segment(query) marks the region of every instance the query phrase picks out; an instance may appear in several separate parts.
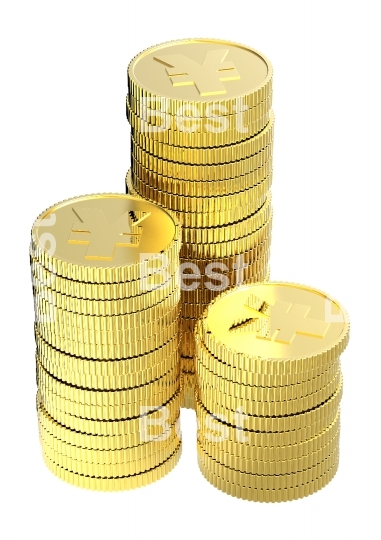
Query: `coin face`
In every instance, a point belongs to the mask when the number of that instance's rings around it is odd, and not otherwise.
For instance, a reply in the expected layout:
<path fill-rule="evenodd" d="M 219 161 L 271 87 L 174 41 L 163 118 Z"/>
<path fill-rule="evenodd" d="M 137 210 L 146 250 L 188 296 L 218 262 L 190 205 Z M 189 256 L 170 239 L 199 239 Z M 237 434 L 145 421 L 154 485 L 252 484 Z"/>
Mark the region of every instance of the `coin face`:
<path fill-rule="evenodd" d="M 214 338 L 229 349 L 248 356 L 272 359 L 282 359 L 307 357 L 328 351 L 345 338 L 349 330 L 349 325 L 346 313 L 339 303 L 323 293 L 305 286 L 284 283 L 266 283 L 238 288 L 216 300 L 210 307 L 206 315 L 205 328 Z M 257 321 L 267 324 L 268 330 L 265 335 L 257 328 L 263 328 Z M 259 310 L 255 309 L 261 303 L 265 303 L 269 307 Z"/>
<path fill-rule="evenodd" d="M 145 90 L 150 94 L 178 100 L 207 102 L 221 98 L 225 100 L 243 96 L 253 92 L 264 84 L 271 77 L 272 69 L 268 60 L 256 51 L 247 47 L 227 41 L 208 39 L 191 39 L 163 44 L 151 48 L 143 52 L 132 61 L 129 68 L 129 77 L 136 85 Z M 178 115 L 183 116 L 185 111 L 177 111 Z"/>
<path fill-rule="evenodd" d="M 167 249 L 175 237 L 176 227 L 174 220 L 166 211 L 149 202 L 121 194 L 108 194 L 104 195 L 93 195 L 75 198 L 60 203 L 44 212 L 33 226 L 32 235 L 40 248 L 59 260 L 83 266 L 110 267 L 120 267 L 137 263 L 153 254 L 158 254 Z"/>

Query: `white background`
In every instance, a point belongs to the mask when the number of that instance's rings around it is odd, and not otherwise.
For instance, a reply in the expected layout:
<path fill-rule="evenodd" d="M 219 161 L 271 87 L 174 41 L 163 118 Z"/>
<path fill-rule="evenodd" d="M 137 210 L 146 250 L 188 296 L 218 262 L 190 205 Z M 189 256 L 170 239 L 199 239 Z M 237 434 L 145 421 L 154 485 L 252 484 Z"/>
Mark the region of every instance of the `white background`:
<path fill-rule="evenodd" d="M 0 122 L 1 154 L 1 378 L 1 505 L 3 538 L 157 538 L 314 538 L 374 537 L 376 532 L 380 475 L 379 450 L 380 351 L 378 346 L 380 309 L 378 248 L 380 202 L 379 133 L 380 114 L 379 33 L 375 2 L 319 1 L 164 1 L 12 1 L 1 1 L 0 22 L 1 83 Z M 351 342 L 343 357 L 344 391 L 342 409 L 341 462 L 335 481 L 317 495 L 295 502 L 272 505 L 245 502 L 220 493 L 205 481 L 197 469 L 195 417 L 193 411 L 182 411 L 184 450 L 180 465 L 167 477 L 155 485 L 131 492 L 104 494 L 79 490 L 58 480 L 45 468 L 40 453 L 35 406 L 35 380 L 32 297 L 29 271 L 28 248 L 31 223 L 42 210 L 61 199 L 87 193 L 124 190 L 124 177 L 129 164 L 129 129 L 125 116 L 126 70 L 130 58 L 152 44 L 183 37 L 220 37 L 245 43 L 263 52 L 274 65 L 274 108 L 276 115 L 274 178 L 274 223 L 271 267 L 273 279 L 309 284 L 333 294 L 349 311 L 352 327 Z"/>

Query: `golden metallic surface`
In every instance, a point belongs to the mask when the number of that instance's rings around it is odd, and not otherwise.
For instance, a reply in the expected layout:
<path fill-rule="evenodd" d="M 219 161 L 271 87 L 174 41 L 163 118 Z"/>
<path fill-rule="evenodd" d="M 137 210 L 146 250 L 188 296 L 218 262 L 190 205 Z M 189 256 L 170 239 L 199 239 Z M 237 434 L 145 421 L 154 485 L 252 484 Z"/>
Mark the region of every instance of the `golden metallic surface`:
<path fill-rule="evenodd" d="M 179 365 L 177 365 L 160 378 L 140 386 L 116 390 L 97 390 L 77 387 L 61 381 L 55 378 L 47 372 L 38 360 L 36 365 L 38 385 L 43 388 L 54 398 L 55 395 L 66 400 L 89 406 L 110 408 L 139 403 L 163 392 L 169 392 L 169 397 L 176 391 L 179 386 Z"/>
<path fill-rule="evenodd" d="M 255 489 L 230 482 L 220 477 L 208 469 L 208 468 L 200 458 L 198 461 L 201 472 L 207 481 L 217 488 L 225 493 L 241 499 L 259 502 L 283 502 L 295 500 L 312 494 L 318 491 L 327 485 L 332 480 L 336 473 L 338 468 L 339 460 L 328 470 L 319 477 L 307 483 L 292 488 L 278 489 Z"/>
<path fill-rule="evenodd" d="M 64 380 L 61 376 L 55 375 L 55 371 L 62 372 L 67 374 L 71 373 L 77 377 L 86 376 L 94 382 L 90 385 L 82 384 L 77 385 L 96 389 L 101 384 L 100 389 L 112 389 L 123 388 L 140 385 L 155 379 L 167 372 L 176 361 L 180 335 L 176 333 L 173 339 L 167 342 L 161 347 L 149 353 L 135 357 L 131 357 L 115 360 L 95 360 L 68 355 L 52 347 L 36 332 L 36 338 L 37 354 L 45 369 L 60 379 Z M 136 382 L 138 384 L 125 384 L 120 387 L 120 381 Z"/>
<path fill-rule="evenodd" d="M 271 110 L 273 96 L 271 92 L 268 97 L 253 107 L 235 111 L 230 114 L 221 114 L 225 112 L 218 104 L 213 111 L 212 109 L 205 117 L 201 117 L 196 109 L 188 108 L 184 109 L 183 114 L 173 114 L 167 113 L 161 115 L 159 110 L 151 107 L 150 102 L 139 101 L 131 94 L 127 94 L 126 99 L 126 115 L 128 119 L 130 111 L 136 116 L 151 125 L 171 129 L 175 131 L 188 130 L 205 132 L 206 131 L 214 132 L 213 128 L 223 128 L 228 129 L 230 126 L 238 124 L 239 127 L 245 126 L 261 118 Z"/>
<path fill-rule="evenodd" d="M 70 369 L 57 363 L 53 362 L 49 358 L 39 355 L 37 356 L 38 360 L 48 373 L 54 377 L 68 384 L 96 390 L 117 390 L 144 385 L 159 379 L 176 366 L 179 362 L 179 353 L 177 349 L 170 356 L 166 357 L 159 363 L 147 368 L 143 371 L 137 371 L 131 374 L 113 375 L 111 370 L 119 371 L 119 366 L 92 366 L 93 363 L 99 364 L 101 362 L 92 360 L 87 362 L 84 369 L 87 369 L 88 373 L 83 373 L 77 370 Z M 109 368 L 110 374 L 106 375 L 95 374 L 94 372 L 102 369 L 105 373 Z M 69 356 L 61 353 L 61 357 Z M 56 358 L 60 355 L 52 354 Z M 81 366 L 87 361 L 85 359 Z M 102 363 L 107 365 L 107 362 Z"/>
<path fill-rule="evenodd" d="M 335 359 L 333 363 L 322 368 L 299 373 L 282 375 L 275 374 L 270 375 L 259 373 L 249 370 L 244 370 L 224 363 L 210 353 L 203 343 L 197 333 L 194 338 L 197 342 L 197 361 L 206 368 L 216 375 L 239 384 L 249 386 L 278 387 L 284 387 L 290 385 L 306 384 L 319 385 L 319 380 L 324 387 L 323 381 L 327 382 L 332 379 L 340 365 L 340 359 Z"/>
<path fill-rule="evenodd" d="M 182 372 L 187 372 L 193 374 L 195 373 L 195 369 L 194 362 L 193 358 L 188 357 L 184 356 L 180 356 L 180 368 Z"/>
<path fill-rule="evenodd" d="M 91 448 L 75 445 L 58 438 L 44 427 L 43 423 L 39 421 L 40 436 L 47 445 L 56 452 L 74 459 L 94 463 L 106 464 L 127 463 L 136 460 L 144 459 L 167 447 L 168 443 L 175 440 L 179 443 L 181 436 L 179 429 L 179 414 L 175 423 L 171 425 L 164 431 L 155 437 L 147 435 L 143 433 L 139 444 L 135 446 L 112 448 Z M 90 445 L 92 440 L 97 436 L 87 436 L 87 441 L 83 435 L 82 440 L 85 444 Z M 109 437 L 110 440 L 117 439 Z"/>
<path fill-rule="evenodd" d="M 147 325 L 134 328 L 114 330 L 101 330 L 90 328 L 83 328 L 66 325 L 60 321 L 57 322 L 37 323 L 38 329 L 43 337 L 55 334 L 57 339 L 67 339 L 84 345 L 91 344 L 107 345 L 122 344 L 126 342 L 131 342 L 131 344 L 142 341 L 147 342 L 151 342 L 151 338 L 157 333 L 166 331 L 169 328 L 163 324 L 164 328 L 152 323 Z M 173 317 L 169 318 L 168 324 L 173 325 L 178 321 L 178 307 Z M 170 340 L 174 334 L 169 334 Z M 47 339 L 53 346 L 55 345 Z"/>
<path fill-rule="evenodd" d="M 224 293 L 209 306 L 198 329 L 205 344 L 212 354 L 227 363 L 245 369 L 246 364 L 254 372 L 269 374 L 283 374 L 308 371 L 317 367 L 328 365 L 342 353 L 346 346 L 349 338 L 349 327 L 348 316 L 340 304 L 327 295 L 316 290 L 305 286 L 285 283 L 262 283 L 234 289 Z M 254 332 L 249 331 L 245 334 L 229 331 L 236 320 L 245 320 L 249 322 L 259 316 L 268 318 L 270 323 L 269 337 L 257 339 Z M 247 304 L 252 298 L 260 299 L 268 304 L 269 308 L 266 314 L 259 314 Z"/>
<path fill-rule="evenodd" d="M 40 309 L 54 316 L 55 309 L 85 316 L 108 317 L 123 317 L 132 325 L 137 324 L 146 324 L 150 321 L 158 319 L 164 316 L 179 303 L 180 297 L 180 288 L 177 289 L 164 299 L 156 304 L 147 307 L 145 304 L 144 295 L 112 301 L 105 300 L 101 301 L 84 299 L 81 299 L 59 293 L 46 287 L 40 287 L 37 290 L 34 286 L 35 305 L 43 304 Z"/>
<path fill-rule="evenodd" d="M 331 419 L 333 414 L 336 414 L 342 397 L 343 388 L 341 379 L 340 384 L 336 391 L 323 403 L 319 406 L 307 411 L 286 416 L 265 416 L 238 414 L 236 409 L 232 410 L 225 407 L 209 396 L 204 394 L 202 402 L 207 412 L 215 415 L 224 422 L 234 426 L 238 421 L 242 422 L 244 428 L 251 431 L 268 432 L 282 432 L 303 429 L 310 425 L 317 424 L 320 422 L 325 423 L 327 419 Z"/>
<path fill-rule="evenodd" d="M 141 258 L 150 260 L 153 254 L 165 252 L 170 260 L 176 260 L 180 247 L 181 230 L 176 219 L 173 215 L 151 203 L 120 194 L 91 195 L 69 199 L 49 208 L 38 217 L 32 228 L 31 253 L 47 270 L 69 279 L 93 283 L 116 283 L 138 279 L 145 275 L 144 263 Z"/>
<path fill-rule="evenodd" d="M 190 369 L 184 369 L 184 371 L 195 373 L 195 367 L 193 358 L 195 353 L 194 333 L 187 331 L 183 331 L 180 348 L 181 355 L 187 358 L 192 358 L 192 365 L 188 366 Z"/>
<path fill-rule="evenodd" d="M 251 186 L 244 190 L 229 194 L 224 194 L 217 196 L 213 195 L 204 197 L 201 194 L 196 196 L 186 195 L 180 195 L 163 191 L 154 186 L 158 183 L 151 179 L 148 183 L 145 178 L 150 175 L 149 170 L 142 171 L 142 166 L 137 166 L 134 172 L 134 166 L 132 172 L 132 184 L 136 191 L 144 197 L 149 198 L 155 201 L 170 208 L 175 212 L 197 212 L 198 207 L 201 211 L 210 212 L 221 212 L 232 209 L 235 204 L 248 205 L 251 200 L 252 204 L 252 211 L 247 214 L 249 215 L 260 208 L 257 204 L 257 199 L 266 200 L 265 196 L 270 188 L 272 181 L 272 170 L 270 169 L 268 175 L 257 184 Z"/>
<path fill-rule="evenodd" d="M 146 413 L 146 415 L 138 418 L 110 421 L 90 420 L 84 419 L 58 411 L 58 418 L 57 422 L 46 410 L 39 391 L 37 395 L 37 407 L 39 422 L 54 437 L 70 444 L 90 449 L 109 450 L 135 447 L 142 444 L 142 430 L 147 429 L 147 436 L 154 438 L 159 437 L 168 430 L 172 431 L 179 417 L 179 409 L 182 396 L 182 390 L 178 390 L 167 402 L 162 404 L 156 409 Z"/>
<path fill-rule="evenodd" d="M 200 403 L 196 401 L 196 410 L 199 426 L 198 439 L 209 455 L 226 454 L 248 460 L 274 463 L 300 459 L 317 452 L 334 440 L 338 440 L 340 429 L 340 412 L 338 411 L 332 423 L 316 435 L 309 438 L 305 438 L 320 429 L 318 425 L 308 426 L 308 429 L 281 433 L 263 433 L 244 431 L 226 425 L 211 416 L 205 425 L 208 416 L 200 415 Z"/>
<path fill-rule="evenodd" d="M 190 228 L 182 227 L 183 239 L 186 244 L 191 244 L 195 243 L 204 244 L 211 244 L 231 241 L 245 236 L 254 231 L 261 229 L 270 218 L 272 214 L 271 197 L 271 193 L 269 190 L 265 203 L 258 211 L 241 221 L 221 227 L 199 228 Z"/>
<path fill-rule="evenodd" d="M 174 322 L 178 317 L 180 310 L 179 302 L 180 298 L 180 290 L 177 290 L 167 303 L 164 302 L 164 306 L 157 305 L 155 314 L 155 308 L 150 308 L 146 310 L 139 310 L 118 315 L 106 315 L 86 314 L 78 312 L 78 308 L 75 302 L 70 303 L 70 300 L 62 299 L 66 304 L 62 307 L 54 305 L 39 295 L 35 299 L 36 321 L 45 321 L 48 328 L 52 331 L 55 326 L 70 327 L 74 327 L 85 331 L 104 332 L 114 333 L 123 332 L 131 335 L 131 339 L 139 339 L 151 335 L 151 327 L 159 331 L 164 327 Z M 67 309 L 67 307 L 73 307 L 77 309 L 76 311 Z M 50 319 L 42 319 L 48 315 Z M 59 330 L 57 334 L 63 334 Z"/>
<path fill-rule="evenodd" d="M 74 335 L 78 339 L 73 340 L 49 331 L 44 324 L 36 323 L 35 329 L 47 343 L 59 350 L 70 355 L 91 359 L 102 360 L 110 360 L 123 359 L 143 355 L 154 351 L 173 339 L 178 331 L 178 320 L 162 331 L 154 333 L 143 340 L 126 341 L 127 335 L 122 333 L 110 335 L 106 334 L 88 335 L 89 339 L 99 340 L 85 342 L 78 340 L 83 338 L 86 334 L 73 328 L 65 329 Z M 118 337 L 120 342 L 115 342 Z"/>
<path fill-rule="evenodd" d="M 211 271 L 207 271 L 207 265 L 203 267 L 200 263 L 205 261 L 193 260 L 194 264 L 200 267 L 201 274 L 200 278 L 191 278 L 189 281 L 183 276 L 186 285 L 194 284 L 194 279 L 200 286 L 193 290 L 182 290 L 182 300 L 188 303 L 195 304 L 201 303 L 206 306 L 220 294 L 221 290 L 214 290 L 219 288 L 223 289 L 224 284 L 219 277 L 219 282 L 216 282 L 217 277 L 213 277 Z M 235 270 L 228 272 L 221 272 L 221 275 L 225 276 L 226 284 L 229 287 L 236 285 L 238 281 L 245 284 L 253 280 L 253 282 L 261 282 L 269 279 L 269 272 L 268 265 L 262 265 L 255 260 L 251 264 L 239 271 Z M 207 260 L 208 264 L 212 262 L 219 262 L 218 258 L 217 260 Z M 230 266 L 226 265 L 227 269 Z M 192 260 L 187 260 L 191 262 Z"/>
<path fill-rule="evenodd" d="M 311 468 L 326 460 L 339 446 L 339 435 L 332 439 L 324 446 L 317 451 L 298 458 L 272 461 L 266 460 L 262 461 L 253 459 L 253 454 L 246 458 L 216 449 L 214 445 L 209 444 L 205 445 L 199 440 L 198 445 L 201 451 L 225 467 L 239 471 L 244 473 L 262 475 L 281 475 L 290 474 L 303 471 Z"/>
<path fill-rule="evenodd" d="M 214 388 L 205 382 L 198 378 L 198 382 L 201 401 L 209 408 L 214 401 L 223 407 L 231 411 L 235 411 L 239 409 L 245 414 L 252 416 L 287 416 L 302 413 L 313 409 L 326 402 L 335 392 L 341 383 L 342 379 L 341 370 L 338 370 L 333 379 L 325 386 L 321 389 L 309 395 L 282 401 L 267 401 L 265 396 L 274 397 L 267 389 L 262 390 L 260 387 L 251 387 L 241 388 L 241 392 L 246 397 L 239 397 L 226 393 L 231 389 L 228 383 L 224 384 L 224 380 L 222 380 L 221 389 Z"/>
<path fill-rule="evenodd" d="M 175 212 L 179 220 L 183 227 L 196 228 L 200 227 L 202 228 L 217 227 L 224 225 L 232 224 L 243 220 L 250 216 L 260 208 L 265 203 L 266 197 L 263 197 L 262 200 L 258 200 L 255 205 L 233 208 L 235 209 L 212 212 L 185 212 L 177 211 Z M 142 195 L 136 191 L 132 184 L 131 171 L 129 170 L 126 176 L 126 189 L 129 194 L 135 197 L 142 197 Z M 164 205 L 158 202 L 157 203 L 158 205 L 163 207 Z"/>
<path fill-rule="evenodd" d="M 232 115 L 232 122 L 227 128 L 218 118 L 208 120 L 207 125 L 197 120 L 191 121 L 187 119 L 185 122 L 187 125 L 178 130 L 168 129 L 166 123 L 160 122 L 159 126 L 146 121 L 137 116 L 127 105 L 127 117 L 132 129 L 146 134 L 150 137 L 164 143 L 176 146 L 189 146 L 195 148 L 204 148 L 210 146 L 223 146 L 237 143 L 246 139 L 254 136 L 264 129 L 270 120 L 270 116 L 269 112 L 265 113 L 262 117 L 254 120 L 248 124 L 244 125 L 241 121 L 240 115 Z M 216 125 L 210 124 L 214 121 Z"/>
<path fill-rule="evenodd" d="M 162 377 L 179 363 L 179 352 L 176 350 L 173 354 L 158 364 L 151 367 L 143 371 L 134 373 L 129 376 L 126 374 L 117 376 L 115 375 L 99 375 L 79 373 L 78 371 L 68 370 L 58 365 L 51 362 L 48 358 L 37 356 L 37 359 L 49 374 L 67 384 L 97 390 L 121 390 L 125 388 L 129 388 L 136 387 L 154 382 Z"/>
<path fill-rule="evenodd" d="M 48 447 L 62 455 L 77 460 L 89 463 L 110 464 L 127 463 L 136 460 L 141 460 L 147 458 L 161 450 L 166 449 L 169 443 L 175 441 L 179 443 L 181 439 L 181 433 L 179 430 L 179 416 L 176 422 L 154 439 L 148 436 L 146 441 L 142 435 L 142 442 L 138 446 L 115 449 L 111 449 L 87 448 L 71 444 L 63 440 L 59 439 L 51 433 L 39 422 L 40 437 Z"/>
<path fill-rule="evenodd" d="M 267 255 L 270 249 L 272 225 L 272 215 L 270 220 L 264 224 L 261 229 L 254 231 L 243 237 L 227 242 L 223 242 L 212 244 L 189 244 L 183 243 L 180 253 L 181 259 L 185 258 L 190 259 L 194 258 L 199 259 L 205 258 L 210 259 L 218 259 L 236 256 L 247 251 L 252 250 L 256 259 L 261 259 Z"/>
<path fill-rule="evenodd" d="M 198 110 L 201 117 L 210 115 L 213 110 L 213 105 L 217 104 L 227 109 L 222 109 L 222 114 L 233 113 L 246 107 L 251 108 L 266 99 L 272 93 L 272 67 L 269 61 L 260 53 L 248 47 L 227 41 L 212 39 L 188 39 L 164 43 L 150 48 L 138 54 L 131 62 L 128 68 L 128 83 L 129 93 L 139 101 L 144 102 L 144 98 L 150 98 L 149 106 L 176 115 L 190 106 Z"/>
<path fill-rule="evenodd" d="M 171 398 L 179 389 L 180 385 L 179 380 L 173 382 L 169 387 L 163 388 L 161 392 L 138 401 L 113 405 L 107 405 L 105 398 L 98 404 L 85 404 L 72 401 L 60 395 L 54 393 L 40 382 L 39 389 L 42 399 L 44 407 L 51 416 L 64 425 L 73 429 L 78 429 L 86 432 L 88 420 L 93 420 L 110 421 L 128 419 L 137 419 L 142 413 L 142 411 L 149 412 L 157 409 L 171 399 Z"/>
<path fill-rule="evenodd" d="M 164 446 L 148 456 L 138 459 L 136 457 L 129 461 L 118 461 L 114 463 L 109 463 L 99 462 L 94 455 L 94 451 L 77 449 L 77 458 L 62 453 L 56 449 L 50 446 L 44 438 L 40 435 L 40 440 L 43 451 L 50 459 L 58 465 L 70 471 L 88 476 L 107 477 L 121 477 L 141 473 L 158 466 L 170 456 L 178 447 L 181 442 L 181 438 L 177 437 L 167 441 Z M 123 459 L 123 453 L 117 450 L 111 452 L 114 454 L 119 454 L 119 459 Z"/>
<path fill-rule="evenodd" d="M 216 165 L 233 162 L 246 159 L 265 150 L 272 154 L 272 149 L 266 150 L 268 147 L 272 147 L 274 132 L 274 112 L 270 111 L 269 118 L 269 122 L 263 130 L 255 136 L 244 140 L 237 144 L 221 146 L 215 146 L 204 148 L 193 148 L 182 146 L 175 146 L 154 140 L 144 133 L 132 129 L 131 142 L 131 148 L 137 145 L 151 155 L 156 157 L 174 162 L 198 165 Z"/>
<path fill-rule="evenodd" d="M 166 475 L 175 467 L 179 460 L 181 455 L 181 443 L 174 453 L 165 461 L 158 466 L 146 472 L 128 476 L 109 478 L 91 476 L 75 473 L 64 468 L 54 462 L 43 452 L 43 458 L 48 468 L 57 476 L 63 480 L 78 487 L 99 491 L 119 491 L 133 489 L 147 485 L 160 479 Z"/>
<path fill-rule="evenodd" d="M 306 484 L 318 478 L 327 472 L 338 461 L 339 451 L 337 446 L 329 456 L 320 463 L 308 469 L 294 473 L 278 475 L 273 474 L 267 475 L 254 474 L 244 473 L 224 466 L 206 454 L 198 444 L 198 458 L 209 471 L 227 481 L 253 489 L 282 489 L 291 488 Z"/>
<path fill-rule="evenodd" d="M 142 279 L 121 283 L 108 283 L 101 284 L 80 282 L 64 278 L 47 270 L 31 257 L 32 282 L 35 288 L 39 291 L 44 288 L 55 291 L 65 295 L 77 298 L 99 301 L 109 301 L 119 300 L 121 301 L 138 296 L 142 306 L 150 307 L 160 302 L 167 297 L 179 286 L 178 265 L 178 260 L 170 262 L 166 270 L 169 275 L 164 275 L 160 272 L 160 268 L 163 263 L 160 259 L 156 268 L 157 274 L 150 276 L 146 276 Z"/>
<path fill-rule="evenodd" d="M 259 187 L 272 172 L 272 157 L 259 167 L 252 171 L 245 172 L 240 175 L 238 171 L 234 174 L 229 175 L 226 170 L 226 176 L 221 179 L 203 179 L 202 176 L 205 175 L 205 171 L 193 171 L 193 175 L 198 175 L 198 180 L 173 177 L 151 170 L 145 165 L 144 166 L 132 157 L 132 167 L 133 175 L 137 176 L 146 184 L 157 190 L 172 194 L 177 196 L 203 198 L 231 195 L 236 195 L 243 191 L 253 188 Z M 223 171 L 218 171 L 220 175 L 224 174 Z"/>
<path fill-rule="evenodd" d="M 175 162 L 158 158 L 146 152 L 135 144 L 131 149 L 133 170 L 136 174 L 143 173 L 142 178 L 148 183 L 163 190 L 181 195 L 200 196 L 210 196 L 234 193 L 248 188 L 261 182 L 270 172 L 272 168 L 272 146 L 268 146 L 260 152 L 246 159 L 227 163 L 212 165 L 194 165 Z"/>
<path fill-rule="evenodd" d="M 155 201 L 159 204 L 169 208 L 175 212 L 186 212 L 190 213 L 199 211 L 208 213 L 232 211 L 236 205 L 241 205 L 246 215 L 249 215 L 260 208 L 266 199 L 266 195 L 272 184 L 272 170 L 262 182 L 242 191 L 231 194 L 207 197 L 198 196 L 194 197 L 190 196 L 182 196 L 157 189 L 144 181 L 145 174 L 141 173 L 137 173 L 132 171 L 132 184 L 134 188 L 142 197 Z"/>
<path fill-rule="evenodd" d="M 196 363 L 198 376 L 200 380 L 200 388 L 211 386 L 210 387 L 217 391 L 236 398 L 250 401 L 269 402 L 276 402 L 300 400 L 300 404 L 310 400 L 314 395 L 316 400 L 318 395 L 324 396 L 325 392 L 337 382 L 340 372 L 340 364 L 328 371 L 328 376 L 321 377 L 307 381 L 303 383 L 293 384 L 285 386 L 271 387 L 253 385 L 246 385 L 228 380 L 215 374 L 207 368 L 197 359 Z"/>

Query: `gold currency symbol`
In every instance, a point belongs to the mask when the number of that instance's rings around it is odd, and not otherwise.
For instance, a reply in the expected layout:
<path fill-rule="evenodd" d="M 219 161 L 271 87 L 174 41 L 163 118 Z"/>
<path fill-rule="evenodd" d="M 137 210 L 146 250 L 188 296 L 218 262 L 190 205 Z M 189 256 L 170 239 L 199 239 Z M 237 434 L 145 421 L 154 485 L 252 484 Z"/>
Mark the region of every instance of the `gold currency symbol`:
<path fill-rule="evenodd" d="M 133 248 L 139 246 L 142 230 L 139 224 L 151 214 L 148 212 L 131 212 L 127 211 L 111 225 L 101 209 L 95 208 L 83 208 L 77 209 L 71 208 L 79 221 L 75 222 L 72 227 L 68 241 L 69 244 L 82 245 L 89 245 L 85 255 L 85 259 L 94 260 L 113 260 L 116 247 Z"/>
<path fill-rule="evenodd" d="M 224 61 L 229 51 L 228 49 L 222 49 L 220 50 L 212 50 L 207 52 L 202 64 L 199 64 L 182 54 L 176 54 L 157 56 L 153 58 L 167 66 L 166 72 L 171 80 L 173 86 L 182 86 L 195 85 L 200 95 L 205 96 L 226 94 L 226 90 L 221 81 L 226 81 L 239 80 L 240 76 L 232 61 Z"/>
<path fill-rule="evenodd" d="M 271 315 L 266 314 L 258 311 L 246 304 L 244 307 L 253 313 L 253 319 L 264 318 L 270 319 L 270 329 L 269 334 L 265 337 L 257 335 L 257 339 L 290 345 L 296 335 L 301 335 L 319 339 L 323 339 L 330 325 L 324 321 L 307 317 L 310 310 L 310 306 L 278 300 L 270 309 Z"/>

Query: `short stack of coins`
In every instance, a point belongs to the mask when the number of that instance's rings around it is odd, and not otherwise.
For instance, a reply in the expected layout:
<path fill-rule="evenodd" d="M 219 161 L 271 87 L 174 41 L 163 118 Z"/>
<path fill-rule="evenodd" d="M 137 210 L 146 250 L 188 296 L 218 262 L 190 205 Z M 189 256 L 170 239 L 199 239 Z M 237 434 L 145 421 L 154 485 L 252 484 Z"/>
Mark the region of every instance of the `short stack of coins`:
<path fill-rule="evenodd" d="M 84 488 L 107 491 L 130 489 L 148 484 L 164 476 L 176 465 L 181 453 L 181 434 L 179 430 L 179 417 L 181 401 L 179 353 L 179 331 L 180 291 L 178 274 L 181 228 L 175 216 L 154 204 L 122 194 L 99 194 L 70 199 L 51 207 L 40 215 L 33 226 L 30 252 L 35 310 L 36 361 L 38 390 L 37 403 L 40 437 L 45 463 L 54 474 L 70 483 Z M 168 271 L 165 277 L 157 272 L 163 255 L 168 260 Z"/>
<path fill-rule="evenodd" d="M 183 243 L 180 255 L 183 275 L 192 274 L 182 282 L 182 306 L 181 323 L 182 335 L 181 358 L 184 377 L 184 406 L 194 407 L 194 330 L 196 322 L 208 303 L 223 290 L 236 284 L 262 281 L 267 278 L 272 219 L 270 189 L 272 181 L 272 154 L 274 117 L 272 111 L 272 66 L 265 57 L 252 49 L 234 43 L 210 39 L 190 39 L 158 45 L 139 54 L 131 61 L 128 70 L 127 116 L 132 128 L 131 142 L 132 170 L 127 176 L 127 192 L 141 196 L 176 212 L 183 227 Z"/>
<path fill-rule="evenodd" d="M 339 460 L 340 401 L 342 394 L 342 377 L 339 359 L 349 340 L 349 322 L 345 311 L 338 302 L 323 293 L 305 286 L 283 283 L 263 283 L 243 286 L 221 294 L 205 311 L 196 328 L 196 371 L 197 375 L 196 410 L 198 421 L 198 459 L 201 472 L 210 483 L 226 493 L 243 499 L 266 502 L 289 501 L 312 494 L 326 485 L 336 473 Z"/>

